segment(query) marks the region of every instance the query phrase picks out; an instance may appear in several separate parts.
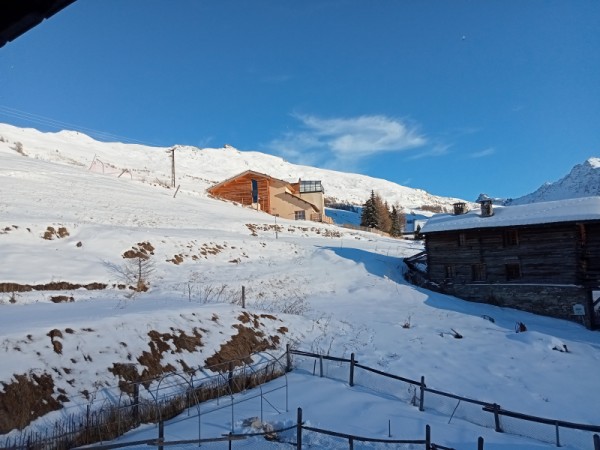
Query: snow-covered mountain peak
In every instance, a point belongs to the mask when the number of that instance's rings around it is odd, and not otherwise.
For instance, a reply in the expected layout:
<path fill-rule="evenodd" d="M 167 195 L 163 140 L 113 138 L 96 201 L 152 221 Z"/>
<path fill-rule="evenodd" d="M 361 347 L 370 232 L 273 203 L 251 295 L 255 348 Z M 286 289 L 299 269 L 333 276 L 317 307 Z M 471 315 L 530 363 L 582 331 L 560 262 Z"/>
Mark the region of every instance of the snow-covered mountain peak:
<path fill-rule="evenodd" d="M 584 162 L 573 167 L 569 174 L 555 182 L 546 182 L 542 186 L 532 193 L 508 202 L 514 205 L 566 199 L 600 195 L 600 158 L 596 157 L 591 157 Z"/>

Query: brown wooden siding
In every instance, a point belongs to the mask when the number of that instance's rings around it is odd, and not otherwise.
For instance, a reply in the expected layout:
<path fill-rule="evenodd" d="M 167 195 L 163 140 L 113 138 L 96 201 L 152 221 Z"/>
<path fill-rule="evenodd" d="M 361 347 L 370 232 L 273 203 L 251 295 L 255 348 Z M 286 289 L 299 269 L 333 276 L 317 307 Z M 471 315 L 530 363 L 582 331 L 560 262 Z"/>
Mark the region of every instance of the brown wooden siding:
<path fill-rule="evenodd" d="M 215 196 L 245 205 L 252 205 L 252 179 L 257 180 L 260 209 L 270 214 L 271 207 L 270 202 L 270 178 L 251 173 L 249 173 L 233 179 L 219 186 L 214 187 L 209 191 Z"/>
<path fill-rule="evenodd" d="M 428 272 L 430 280 L 438 283 L 446 281 L 459 282 L 472 282 L 474 265 L 485 265 L 485 282 L 507 282 L 506 271 L 506 264 L 520 264 L 521 278 L 509 282 L 520 283 L 580 284 L 583 279 L 593 282 L 600 280 L 600 224 L 585 224 L 585 245 L 581 245 L 581 227 L 574 223 L 519 227 L 510 228 L 516 233 L 518 239 L 516 245 L 508 245 L 504 228 L 495 228 L 433 233 L 426 235 L 426 247 L 428 258 Z M 453 266 L 454 279 L 447 280 L 447 266 Z M 459 238 L 462 232 L 465 239 Z"/>
<path fill-rule="evenodd" d="M 585 224 L 578 224 L 578 230 L 579 232 L 577 245 L 578 251 L 578 262 L 580 269 L 580 279 L 582 283 L 596 285 L 600 279 L 600 223 L 587 223 Z"/>

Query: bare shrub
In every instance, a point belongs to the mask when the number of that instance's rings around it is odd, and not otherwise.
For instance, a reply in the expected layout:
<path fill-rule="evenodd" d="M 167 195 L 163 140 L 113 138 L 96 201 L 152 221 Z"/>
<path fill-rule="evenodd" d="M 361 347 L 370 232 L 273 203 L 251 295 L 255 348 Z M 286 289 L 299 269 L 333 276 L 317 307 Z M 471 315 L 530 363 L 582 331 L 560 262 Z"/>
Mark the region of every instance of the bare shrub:
<path fill-rule="evenodd" d="M 27 156 L 25 152 L 24 153 L 23 144 L 20 142 L 15 142 L 15 145 L 11 148 L 15 151 L 23 156 Z"/>
<path fill-rule="evenodd" d="M 288 292 L 283 294 L 278 294 L 282 296 L 272 296 L 267 298 L 266 296 L 259 296 L 259 299 L 252 302 L 252 305 L 258 309 L 273 313 L 280 313 L 298 315 L 302 316 L 308 312 L 310 308 L 306 298 L 295 292 Z"/>
<path fill-rule="evenodd" d="M 241 296 L 238 289 L 231 287 L 226 284 L 213 284 L 200 273 L 195 272 L 190 274 L 189 279 L 185 282 L 178 285 L 178 289 L 182 290 L 184 296 L 191 302 L 196 302 L 205 304 L 210 303 L 236 303 L 239 298 L 241 303 Z"/>

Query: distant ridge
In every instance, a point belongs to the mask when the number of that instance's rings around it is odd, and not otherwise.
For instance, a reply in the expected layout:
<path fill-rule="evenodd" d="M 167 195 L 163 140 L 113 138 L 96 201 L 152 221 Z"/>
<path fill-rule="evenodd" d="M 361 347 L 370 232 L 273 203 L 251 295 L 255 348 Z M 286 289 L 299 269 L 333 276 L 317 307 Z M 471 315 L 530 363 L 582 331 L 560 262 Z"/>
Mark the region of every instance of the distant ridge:
<path fill-rule="evenodd" d="M 573 167 L 569 174 L 555 182 L 548 182 L 544 184 L 534 192 L 518 198 L 506 201 L 507 205 L 517 205 L 549 201 L 600 195 L 600 158 L 595 157 L 591 157 L 583 163 Z"/>
<path fill-rule="evenodd" d="M 462 200 L 430 194 L 421 189 L 407 187 L 385 180 L 362 175 L 293 164 L 280 157 L 255 151 L 241 151 L 229 145 L 219 148 L 202 148 L 175 145 L 176 152 L 178 181 L 182 189 L 204 195 L 206 188 L 246 170 L 250 169 L 285 180 L 300 179 L 313 179 L 323 181 L 326 197 L 333 202 L 361 205 L 369 196 L 372 189 L 391 205 L 398 202 L 405 211 L 420 210 L 423 206 L 427 211 L 442 210 L 451 210 L 453 203 Z M 98 141 L 80 132 L 64 130 L 59 132 L 43 132 L 30 128 L 22 128 L 0 123 L 0 146 L 14 150 L 18 144 L 23 156 L 51 162 L 89 168 L 94 161 L 101 161 L 103 173 L 111 171 L 115 174 L 127 173 L 132 180 L 151 182 L 149 181 L 169 182 L 171 174 L 167 148 L 117 142 L 104 142 Z"/>

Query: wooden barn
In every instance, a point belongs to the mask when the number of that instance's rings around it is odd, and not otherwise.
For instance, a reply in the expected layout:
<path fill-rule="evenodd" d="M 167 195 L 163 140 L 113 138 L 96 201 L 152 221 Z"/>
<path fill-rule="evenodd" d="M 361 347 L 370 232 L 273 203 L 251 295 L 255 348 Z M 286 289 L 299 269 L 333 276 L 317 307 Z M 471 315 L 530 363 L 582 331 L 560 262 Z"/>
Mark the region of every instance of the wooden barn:
<path fill-rule="evenodd" d="M 324 191 L 320 181 L 308 181 L 302 180 L 292 183 L 257 172 L 248 170 L 215 185 L 208 189 L 209 193 L 215 197 L 231 201 L 260 210 L 272 215 L 294 220 L 309 220 L 321 222 L 332 223 L 332 219 L 325 215 L 324 196 Z"/>
<path fill-rule="evenodd" d="M 425 253 L 407 259 L 410 277 L 427 287 L 464 299 L 520 309 L 540 314 L 578 321 L 591 328 L 600 328 L 600 197 L 590 197 L 506 207 L 493 205 L 492 199 L 480 195 L 481 210 L 467 211 L 464 203 L 455 204 L 454 214 L 441 214 L 433 216 L 422 229 L 425 239 Z"/>

